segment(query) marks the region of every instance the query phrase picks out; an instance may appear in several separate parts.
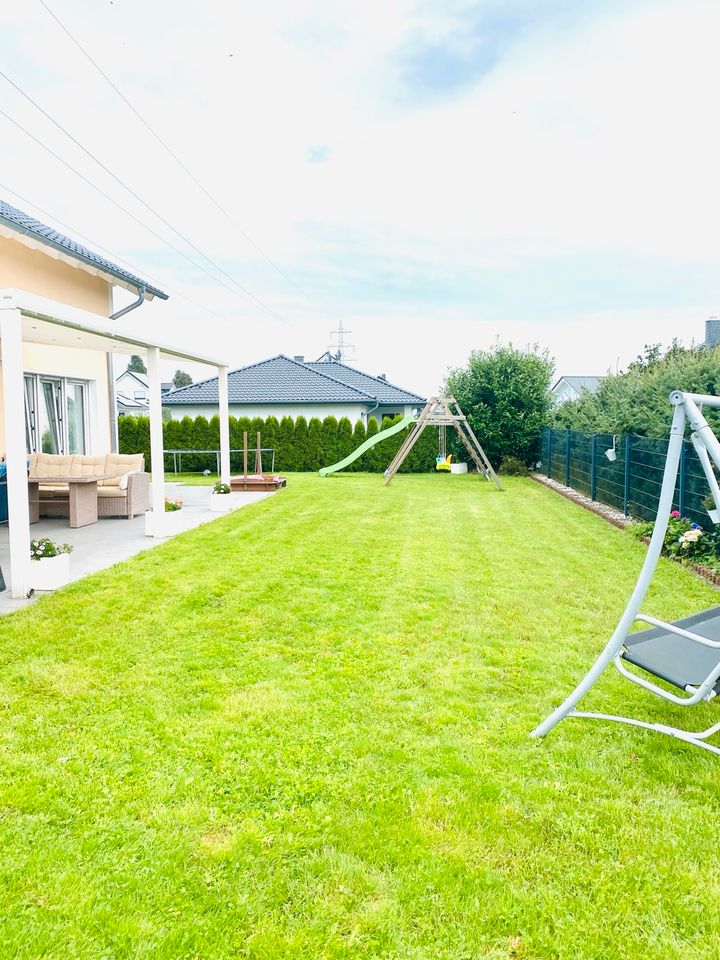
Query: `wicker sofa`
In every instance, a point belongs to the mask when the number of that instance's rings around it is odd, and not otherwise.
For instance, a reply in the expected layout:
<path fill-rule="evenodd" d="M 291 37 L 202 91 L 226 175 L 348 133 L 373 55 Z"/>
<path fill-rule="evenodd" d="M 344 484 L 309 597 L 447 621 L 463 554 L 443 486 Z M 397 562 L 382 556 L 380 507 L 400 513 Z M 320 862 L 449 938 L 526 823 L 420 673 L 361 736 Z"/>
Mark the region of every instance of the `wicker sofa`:
<path fill-rule="evenodd" d="M 99 480 L 97 485 L 98 517 L 126 517 L 131 519 L 136 515 L 146 512 L 150 507 L 150 477 L 144 470 L 144 459 L 142 455 L 109 454 L 100 456 L 60 455 L 37 453 L 29 456 L 29 479 L 39 483 L 39 515 L 53 517 L 69 517 L 69 493 L 67 484 L 43 484 L 43 478 L 72 477 L 90 477 L 111 474 L 109 479 Z"/>

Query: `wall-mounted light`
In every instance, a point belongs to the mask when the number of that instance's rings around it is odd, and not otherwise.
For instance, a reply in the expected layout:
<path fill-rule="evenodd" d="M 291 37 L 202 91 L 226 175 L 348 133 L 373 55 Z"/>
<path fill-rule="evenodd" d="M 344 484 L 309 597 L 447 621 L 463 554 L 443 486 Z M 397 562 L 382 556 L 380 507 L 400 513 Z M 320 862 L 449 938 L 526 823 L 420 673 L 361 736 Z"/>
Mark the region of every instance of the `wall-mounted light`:
<path fill-rule="evenodd" d="M 613 435 L 612 447 L 607 449 L 605 453 L 606 458 L 611 462 L 617 461 L 617 449 L 616 451 L 617 436 Z"/>

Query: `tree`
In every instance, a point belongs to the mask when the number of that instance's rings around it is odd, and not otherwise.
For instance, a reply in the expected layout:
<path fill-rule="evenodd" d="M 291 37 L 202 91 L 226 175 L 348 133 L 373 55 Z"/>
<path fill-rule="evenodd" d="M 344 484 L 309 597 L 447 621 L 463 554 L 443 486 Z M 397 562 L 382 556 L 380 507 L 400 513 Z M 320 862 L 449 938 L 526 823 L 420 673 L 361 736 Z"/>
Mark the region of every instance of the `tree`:
<path fill-rule="evenodd" d="M 584 392 L 577 400 L 560 404 L 553 413 L 553 425 L 589 433 L 632 434 L 654 437 L 668 436 L 671 413 L 668 396 L 674 390 L 703 394 L 717 394 L 720 389 L 720 348 L 684 348 L 675 341 L 663 355 L 658 345 L 647 346 L 643 355 L 630 364 L 627 371 L 606 377 L 599 385 L 595 393 Z M 720 417 L 714 410 L 707 413 L 709 423 L 713 428 L 720 427 Z"/>
<path fill-rule="evenodd" d="M 127 371 L 147 374 L 147 369 L 143 360 L 139 355 L 131 355 L 127 368 Z"/>
<path fill-rule="evenodd" d="M 187 372 L 177 369 L 173 377 L 173 387 L 176 389 L 191 385 L 193 381 L 192 377 Z"/>
<path fill-rule="evenodd" d="M 446 382 L 446 391 L 454 395 L 490 461 L 496 468 L 504 457 L 513 455 L 529 466 L 537 459 L 540 433 L 549 420 L 551 408 L 550 382 L 555 365 L 546 351 L 540 351 L 537 346 L 523 350 L 497 343 L 491 350 L 472 352 L 466 367 L 451 371 Z"/>

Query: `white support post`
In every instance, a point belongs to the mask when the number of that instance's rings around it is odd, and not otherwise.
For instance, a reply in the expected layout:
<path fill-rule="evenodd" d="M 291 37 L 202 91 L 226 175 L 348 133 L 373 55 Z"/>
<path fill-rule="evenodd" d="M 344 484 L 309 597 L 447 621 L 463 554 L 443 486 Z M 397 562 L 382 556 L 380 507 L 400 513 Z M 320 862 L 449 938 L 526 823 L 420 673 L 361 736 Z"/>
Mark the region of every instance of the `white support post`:
<path fill-rule="evenodd" d="M 218 366 L 219 410 L 220 436 L 220 481 L 226 484 L 230 484 L 230 449 L 228 371 L 227 366 Z"/>
<path fill-rule="evenodd" d="M 7 493 L 9 526 L 10 588 L 13 599 L 25 597 L 30 586 L 30 526 L 23 398 L 24 394 L 21 313 L 14 305 L 0 303 L 0 336 L 2 348 L 3 402 L 5 433 L 5 450 L 7 466 Z"/>
<path fill-rule="evenodd" d="M 150 429 L 152 509 L 151 533 L 155 537 L 161 536 L 165 515 L 164 464 L 164 453 L 160 368 L 160 351 L 158 347 L 147 347 L 147 357 Z"/>

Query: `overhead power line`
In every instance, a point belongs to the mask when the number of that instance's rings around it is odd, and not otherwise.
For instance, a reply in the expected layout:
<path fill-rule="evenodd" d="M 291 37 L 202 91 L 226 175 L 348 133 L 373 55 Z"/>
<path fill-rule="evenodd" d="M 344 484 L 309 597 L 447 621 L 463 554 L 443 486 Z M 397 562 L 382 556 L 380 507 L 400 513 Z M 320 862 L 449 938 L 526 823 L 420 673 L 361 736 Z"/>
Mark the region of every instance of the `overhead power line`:
<path fill-rule="evenodd" d="M 146 209 L 166 226 L 194 251 L 201 256 L 248 297 L 263 309 L 282 322 L 287 322 L 274 311 L 245 287 L 215 261 L 205 253 L 171 223 L 142 198 L 136 191 L 127 184 L 88 149 L 55 118 L 6 74 L 0 69 L 0 76 L 4 79 L 58 129 L 124 189 L 128 192 Z"/>
<path fill-rule="evenodd" d="M 215 282 L 219 283 L 236 296 L 241 296 L 232 287 L 221 278 L 217 277 L 199 263 L 188 256 L 186 252 L 161 235 L 111 196 L 43 142 L 24 127 L 17 121 L 0 108 L 0 114 L 34 142 L 41 147 L 89 186 L 158 240 L 170 248 L 194 267 L 204 273 Z M 282 323 L 288 324 L 284 319 L 260 301 L 257 302 L 265 310 Z"/>
<path fill-rule="evenodd" d="M 309 300 L 307 293 L 284 271 L 276 264 L 229 213 L 223 204 L 219 202 L 187 166 L 177 154 L 157 132 L 153 126 L 145 119 L 131 102 L 65 25 L 44 0 L 38 0 L 71 41 L 81 52 L 148 131 L 207 198 L 213 204 L 244 238 L 277 272 L 287 282 Z"/>
<path fill-rule="evenodd" d="M 0 189 L 6 193 L 11 195 L 25 205 L 35 209 L 44 216 L 68 230 L 70 234 L 79 237 L 89 244 L 91 248 L 96 248 L 118 262 L 137 275 L 143 273 L 156 287 L 163 287 L 175 295 L 185 300 L 194 306 L 228 323 L 231 321 L 226 317 L 169 285 L 166 281 L 156 279 L 143 268 L 141 270 L 114 252 L 109 250 L 88 237 L 80 231 L 64 222 L 53 214 L 45 210 L 35 202 L 24 197 L 0 181 Z"/>

